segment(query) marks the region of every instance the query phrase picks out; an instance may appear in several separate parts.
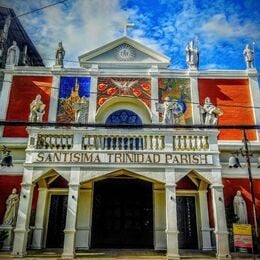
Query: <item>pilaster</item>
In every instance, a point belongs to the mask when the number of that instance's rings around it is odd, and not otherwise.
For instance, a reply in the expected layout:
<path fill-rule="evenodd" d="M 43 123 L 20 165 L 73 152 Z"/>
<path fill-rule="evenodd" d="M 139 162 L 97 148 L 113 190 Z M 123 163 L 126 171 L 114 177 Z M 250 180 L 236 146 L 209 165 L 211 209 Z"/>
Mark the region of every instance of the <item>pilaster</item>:
<path fill-rule="evenodd" d="M 11 88 L 13 79 L 13 75 L 5 72 L 3 80 L 2 89 L 0 93 L 0 120 L 2 120 L 6 119 L 7 112 L 9 101 Z M 2 125 L 0 128 L 0 137 L 4 136 L 3 135 L 4 128 Z"/>
<path fill-rule="evenodd" d="M 35 225 L 33 235 L 32 248 L 35 249 L 41 249 L 43 248 L 44 230 L 44 226 L 45 214 L 47 199 L 48 189 L 46 188 L 41 188 L 37 189 L 39 190 L 37 205 L 35 221 Z"/>
<path fill-rule="evenodd" d="M 14 231 L 15 233 L 12 255 L 12 256 L 17 257 L 24 257 L 27 253 L 26 248 L 27 250 L 27 246 L 29 227 L 29 223 L 31 212 L 31 208 L 32 200 L 33 196 L 34 184 L 32 184 L 32 174 L 33 170 L 29 169 L 31 170 L 25 168 L 24 171 L 23 181 L 21 184 L 21 189 L 17 220 L 16 227 Z"/>
<path fill-rule="evenodd" d="M 58 105 L 59 92 L 60 82 L 60 75 L 53 75 L 53 79 L 51 92 L 50 101 L 49 109 L 48 120 L 50 122 L 55 122 L 56 120 L 57 111 Z"/>
<path fill-rule="evenodd" d="M 76 244 L 76 248 L 85 250 L 90 248 L 90 240 L 91 226 L 92 206 L 92 195 L 93 191 L 91 186 L 86 189 L 81 189 L 80 192 L 79 203 L 78 210 L 77 223 Z"/>
<path fill-rule="evenodd" d="M 190 80 L 191 96 L 192 108 L 192 112 L 193 124 L 202 124 L 200 110 L 198 106 L 199 104 L 199 98 L 198 81 L 198 72 L 196 71 L 189 71 Z"/>
<path fill-rule="evenodd" d="M 158 80 L 158 76 L 159 72 L 157 64 L 156 66 L 154 66 L 156 65 L 152 66 L 150 73 L 151 77 L 151 105 L 152 119 L 152 123 L 157 124 L 159 123 L 159 115 L 157 111 L 156 110 L 156 103 L 159 103 L 159 95 Z"/>
<path fill-rule="evenodd" d="M 256 106 L 257 108 L 260 98 L 260 92 L 259 85 L 257 77 L 257 71 L 255 70 L 249 71 L 248 74 L 249 84 L 251 96 L 252 103 L 252 107 L 254 107 L 255 125 L 260 125 L 260 109 L 255 108 Z M 259 130 L 258 131 L 259 133 Z"/>
<path fill-rule="evenodd" d="M 208 204 L 207 199 L 207 190 L 200 190 L 199 193 L 200 214 L 201 224 L 201 230 L 202 246 L 202 250 L 212 250 L 211 239 L 210 233 L 211 231 L 209 224 Z"/>
<path fill-rule="evenodd" d="M 167 168 L 169 169 L 165 169 L 165 176 L 166 182 L 165 186 L 166 206 L 166 226 L 167 248 L 167 259 L 174 260 L 180 259 L 178 244 L 178 240 L 177 219 L 177 206 L 176 191 L 175 176 L 175 172 L 173 168 Z"/>
<path fill-rule="evenodd" d="M 66 221 L 66 226 L 64 232 L 65 234 L 63 251 L 62 255 L 62 259 L 74 259 L 75 255 L 75 251 L 76 229 L 76 223 L 78 211 L 79 190 L 80 182 L 80 168 L 78 167 L 72 167 L 71 169 L 69 186 L 68 199 L 68 203 Z"/>
<path fill-rule="evenodd" d="M 91 70 L 91 74 L 90 91 L 89 106 L 88 123 L 95 123 L 96 121 L 96 117 L 97 99 L 97 92 L 98 74 L 98 67 L 92 67 Z"/>
<path fill-rule="evenodd" d="M 154 184 L 153 194 L 154 200 L 154 249 L 157 250 L 165 250 L 167 247 L 165 230 L 166 226 L 165 205 L 165 190 L 159 187 L 156 187 L 156 184 Z"/>
<path fill-rule="evenodd" d="M 227 228 L 225 211 L 224 202 L 223 189 L 223 185 L 218 183 L 216 183 L 211 185 L 212 198 L 213 202 L 213 209 L 215 226 L 216 244 L 216 248 L 217 252 L 216 255 L 217 259 L 225 259 L 230 258 L 229 246 L 228 237 L 228 233 Z"/>

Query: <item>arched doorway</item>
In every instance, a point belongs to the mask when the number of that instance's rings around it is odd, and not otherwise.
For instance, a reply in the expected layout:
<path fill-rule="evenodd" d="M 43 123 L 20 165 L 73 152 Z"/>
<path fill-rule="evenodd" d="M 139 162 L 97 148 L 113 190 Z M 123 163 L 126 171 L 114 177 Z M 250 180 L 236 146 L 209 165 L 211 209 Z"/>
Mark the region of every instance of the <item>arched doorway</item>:
<path fill-rule="evenodd" d="M 153 195 L 152 183 L 123 175 L 95 182 L 94 187 L 93 213 L 92 226 L 92 235 L 91 244 L 92 248 L 153 248 Z"/>

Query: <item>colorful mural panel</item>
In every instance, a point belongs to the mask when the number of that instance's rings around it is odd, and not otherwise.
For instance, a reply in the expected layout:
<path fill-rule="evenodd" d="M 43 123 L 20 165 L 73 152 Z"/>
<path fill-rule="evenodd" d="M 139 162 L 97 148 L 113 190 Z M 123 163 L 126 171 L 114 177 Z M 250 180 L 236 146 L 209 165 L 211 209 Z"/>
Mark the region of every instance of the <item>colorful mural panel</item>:
<path fill-rule="evenodd" d="M 57 115 L 57 122 L 75 122 L 75 121 L 79 122 L 76 117 L 80 116 L 77 113 L 79 105 L 86 103 L 88 103 L 88 99 L 90 96 L 90 77 L 61 77 L 59 95 Z M 77 108 L 76 106 L 77 103 Z M 84 111 L 87 112 L 89 111 Z"/>
<path fill-rule="evenodd" d="M 134 97 L 139 99 L 149 107 L 150 107 L 151 101 L 150 103 L 151 97 L 151 83 L 150 79 L 142 78 L 99 78 L 98 81 L 98 90 L 97 105 L 97 109 L 102 105 L 109 99 L 112 97 L 119 96 L 127 96 Z"/>
<path fill-rule="evenodd" d="M 179 113 L 178 118 L 178 124 L 191 124 L 192 122 L 192 111 L 191 100 L 190 81 L 189 79 L 177 78 L 160 78 L 159 81 L 159 103 L 162 104 L 166 101 L 175 101 L 178 106 L 178 107 L 182 107 L 181 111 L 184 113 Z M 163 113 L 159 113 L 160 117 L 160 122 L 164 121 L 163 120 Z"/>
<path fill-rule="evenodd" d="M 49 106 L 52 83 L 52 77 L 48 76 L 14 76 L 12 85 L 7 113 L 6 120 L 15 121 L 28 121 L 30 112 L 30 106 L 31 102 L 35 99 L 37 95 L 41 95 L 42 102 L 46 105 L 45 112 L 43 116 L 43 121 L 48 121 L 48 116 Z M 4 128 L 4 137 L 27 137 L 28 135 L 25 126 L 9 126 Z"/>

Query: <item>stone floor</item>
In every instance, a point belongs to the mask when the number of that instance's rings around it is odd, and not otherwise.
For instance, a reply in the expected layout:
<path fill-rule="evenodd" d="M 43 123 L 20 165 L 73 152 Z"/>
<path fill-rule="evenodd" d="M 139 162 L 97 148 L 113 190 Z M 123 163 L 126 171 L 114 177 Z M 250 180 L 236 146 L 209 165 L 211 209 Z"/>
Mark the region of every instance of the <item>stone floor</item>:
<path fill-rule="evenodd" d="M 165 260 L 167 259 L 165 251 L 156 251 L 147 249 L 97 249 L 93 250 L 83 251 L 77 251 L 76 255 L 76 259 L 86 259 L 97 260 L 101 259 L 112 260 L 118 259 L 123 260 L 134 260 L 138 259 L 147 260 Z M 47 260 L 52 259 L 61 259 L 62 249 L 44 249 L 46 250 L 28 251 L 28 255 L 24 259 L 32 260 L 45 259 Z M 202 259 L 215 259 L 215 252 L 204 252 L 197 250 L 180 250 L 181 259 L 195 259 L 197 260 Z M 260 257 L 249 255 L 251 254 L 232 253 L 232 259 L 260 259 Z M 22 259 L 20 258 L 13 258 L 10 256 L 10 252 L 0 252 L 0 259 Z"/>

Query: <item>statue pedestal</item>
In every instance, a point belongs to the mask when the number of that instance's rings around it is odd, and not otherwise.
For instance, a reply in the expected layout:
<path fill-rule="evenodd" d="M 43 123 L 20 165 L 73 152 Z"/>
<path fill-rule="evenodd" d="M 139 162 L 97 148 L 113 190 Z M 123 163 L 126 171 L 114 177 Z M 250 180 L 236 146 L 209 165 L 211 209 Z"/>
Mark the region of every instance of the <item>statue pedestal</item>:
<path fill-rule="evenodd" d="M 63 69 L 63 66 L 59 65 L 54 65 L 53 68 L 53 70 L 59 70 Z"/>
<path fill-rule="evenodd" d="M 15 67 L 15 65 L 6 64 L 5 67 L 5 69 L 9 69 L 13 70 Z"/>
<path fill-rule="evenodd" d="M 3 238 L 2 245 L 0 245 L 0 250 L 5 251 L 10 251 L 12 248 L 13 240 L 14 236 L 14 232 L 13 231 L 14 227 L 10 225 L 8 225 L 2 224 L 4 225 L 0 225 L 0 236 L 2 240 Z"/>

